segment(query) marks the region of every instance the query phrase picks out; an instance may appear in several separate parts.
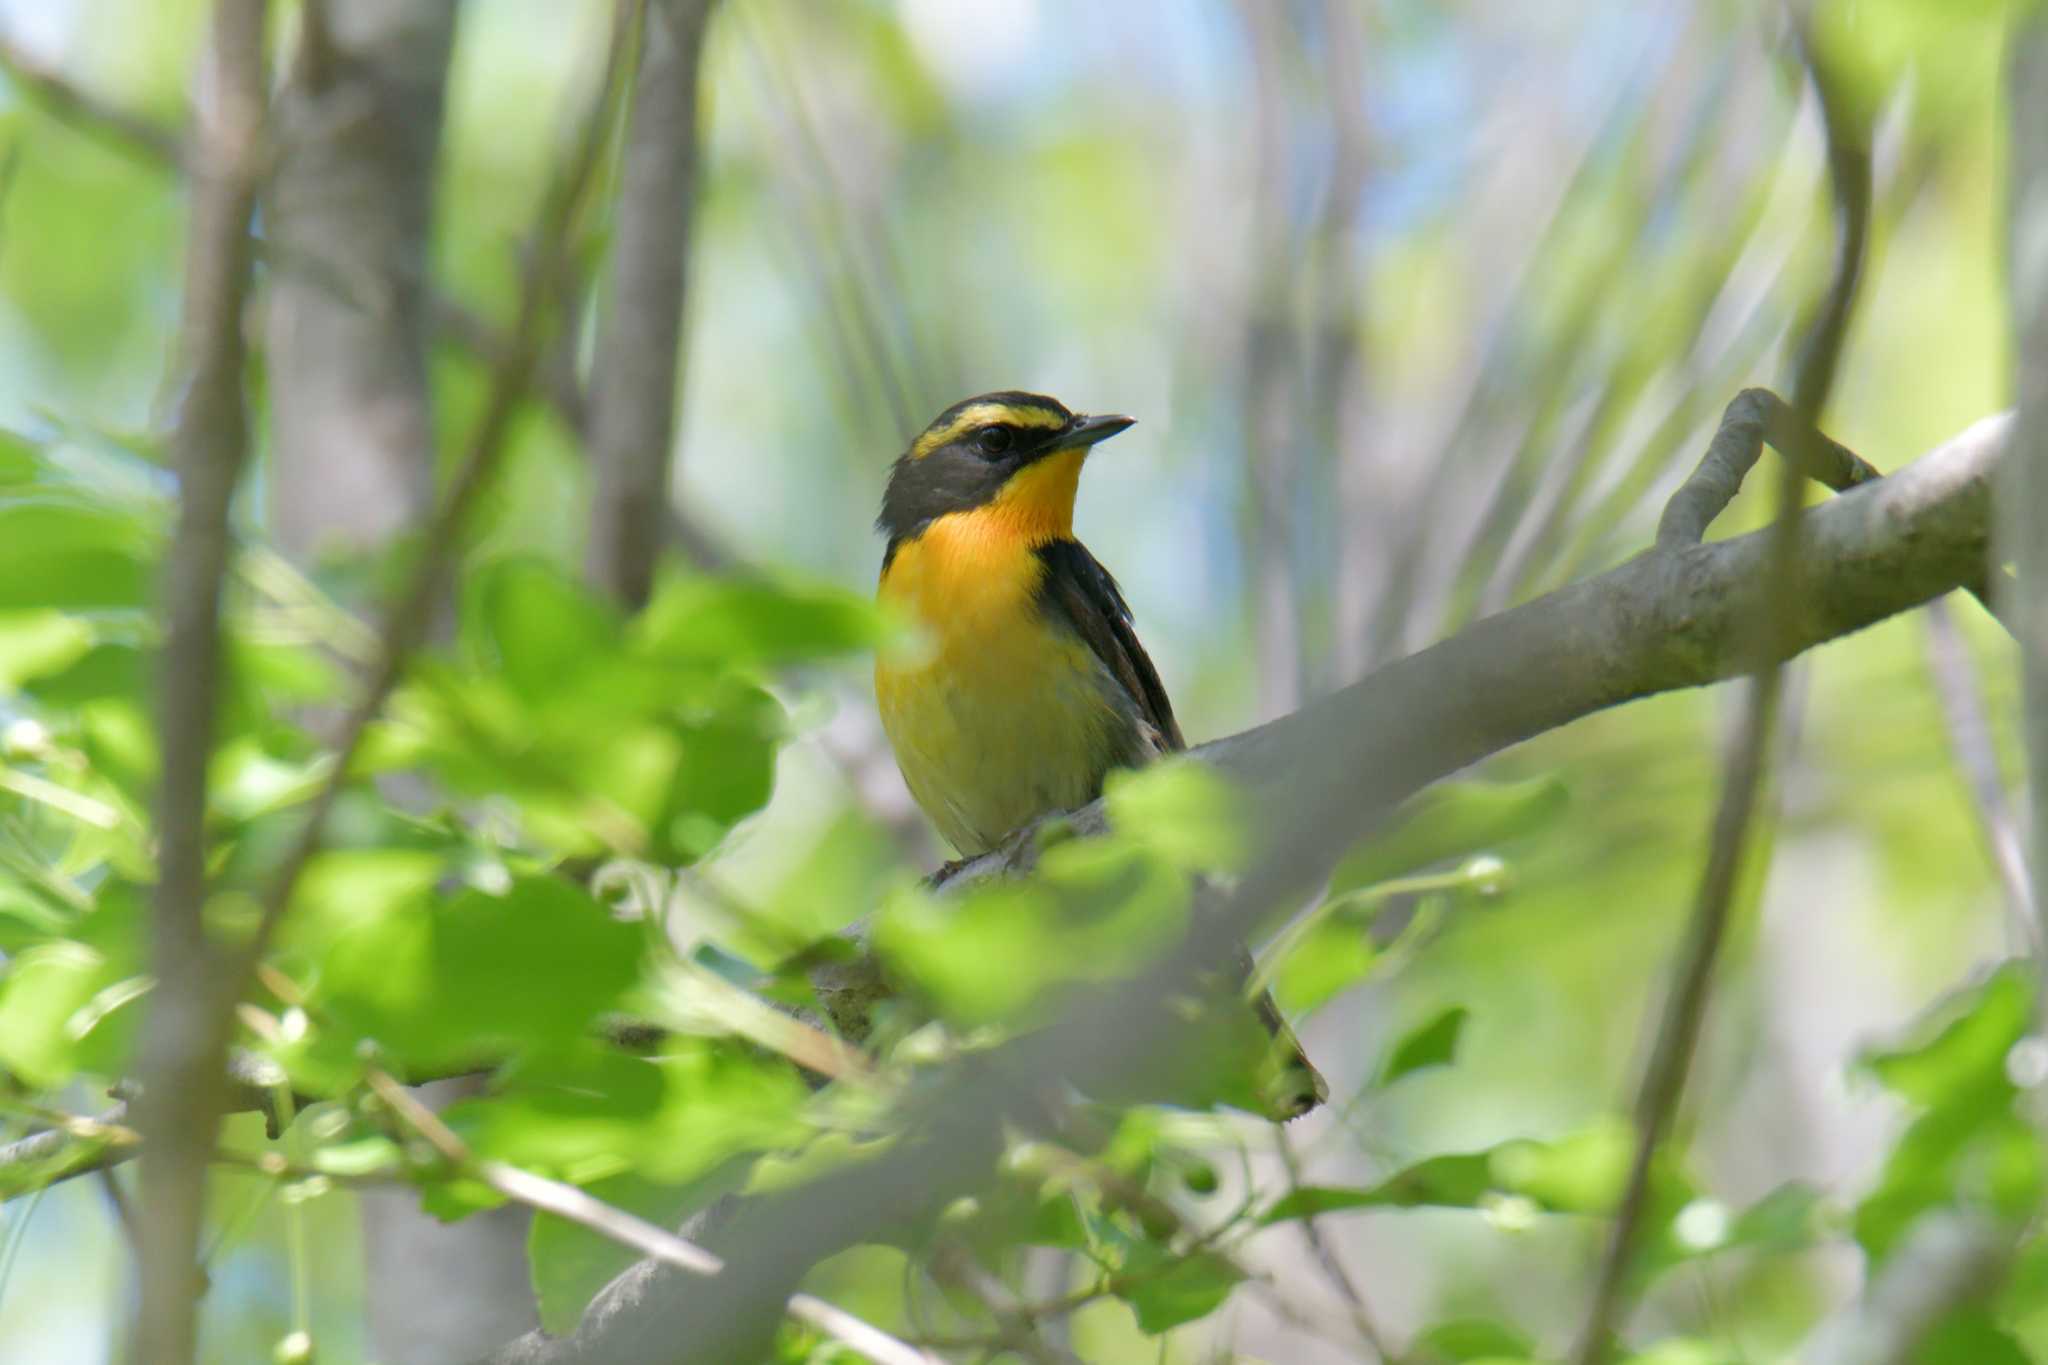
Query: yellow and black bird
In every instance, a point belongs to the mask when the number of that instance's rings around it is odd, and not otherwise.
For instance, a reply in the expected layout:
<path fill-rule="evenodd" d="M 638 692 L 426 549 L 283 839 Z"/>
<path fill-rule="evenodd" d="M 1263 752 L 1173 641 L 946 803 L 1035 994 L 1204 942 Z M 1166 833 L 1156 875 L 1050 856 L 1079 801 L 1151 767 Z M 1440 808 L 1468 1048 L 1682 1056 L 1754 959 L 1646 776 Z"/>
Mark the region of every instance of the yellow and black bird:
<path fill-rule="evenodd" d="M 1081 806 L 1100 795 L 1105 774 L 1185 747 L 1165 689 L 1135 633 L 1130 612 L 1114 578 L 1073 536 L 1072 521 L 1080 469 L 1093 446 L 1134 424 L 1129 416 L 1076 414 L 1051 397 L 1007 390 L 969 398 L 946 409 L 916 438 L 891 471 L 877 526 L 887 538 L 879 594 L 924 624 L 933 647 L 913 660 L 879 659 L 876 684 L 880 715 L 908 787 L 923 810 L 963 856 L 979 855 L 1040 816 Z M 1285 1118 L 1305 1112 L 1325 1097 L 1324 1087 L 1268 995 L 1258 1006 L 1283 1055 L 1272 1107 Z"/>

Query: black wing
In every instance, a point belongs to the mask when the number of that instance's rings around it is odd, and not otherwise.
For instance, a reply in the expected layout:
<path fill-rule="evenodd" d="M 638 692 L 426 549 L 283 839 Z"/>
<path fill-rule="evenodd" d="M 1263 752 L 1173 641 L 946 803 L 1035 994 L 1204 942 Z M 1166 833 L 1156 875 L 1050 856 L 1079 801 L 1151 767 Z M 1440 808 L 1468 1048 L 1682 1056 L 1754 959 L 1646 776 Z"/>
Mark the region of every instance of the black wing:
<path fill-rule="evenodd" d="M 1036 550 L 1047 571 L 1038 592 L 1041 608 L 1066 620 L 1134 700 L 1142 717 L 1156 730 L 1167 750 L 1182 750 L 1186 746 L 1159 675 L 1135 634 L 1131 613 L 1113 576 L 1078 542 L 1066 539 L 1048 542 Z"/>
<path fill-rule="evenodd" d="M 1158 673 L 1136 637 L 1130 611 L 1112 575 L 1079 542 L 1058 539 L 1036 550 L 1047 570 L 1038 594 L 1041 608 L 1067 621 L 1135 701 L 1141 717 L 1157 731 L 1163 745 L 1171 751 L 1186 747 Z M 1268 991 L 1254 1004 L 1259 1019 L 1276 1042 L 1270 1066 L 1260 1082 L 1274 1119 L 1294 1118 L 1313 1109 L 1327 1097 L 1327 1085 L 1308 1059 Z M 1234 966 L 1237 987 L 1250 978 L 1253 963 L 1248 952 L 1240 947 Z"/>

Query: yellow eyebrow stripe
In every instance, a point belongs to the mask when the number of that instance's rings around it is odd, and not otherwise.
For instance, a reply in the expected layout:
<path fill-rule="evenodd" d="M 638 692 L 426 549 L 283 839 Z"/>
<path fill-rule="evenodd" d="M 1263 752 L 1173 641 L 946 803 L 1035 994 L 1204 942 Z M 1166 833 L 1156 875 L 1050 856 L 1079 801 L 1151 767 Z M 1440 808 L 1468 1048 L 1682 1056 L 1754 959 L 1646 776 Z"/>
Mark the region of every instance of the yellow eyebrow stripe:
<path fill-rule="evenodd" d="M 978 403 L 964 409 L 945 427 L 924 433 L 912 444 L 911 455 L 913 459 L 920 459 L 955 440 L 972 429 L 994 423 L 1005 423 L 1027 428 L 1056 429 L 1065 425 L 1065 419 L 1058 414 L 1035 406 L 1015 407 L 997 403 Z"/>

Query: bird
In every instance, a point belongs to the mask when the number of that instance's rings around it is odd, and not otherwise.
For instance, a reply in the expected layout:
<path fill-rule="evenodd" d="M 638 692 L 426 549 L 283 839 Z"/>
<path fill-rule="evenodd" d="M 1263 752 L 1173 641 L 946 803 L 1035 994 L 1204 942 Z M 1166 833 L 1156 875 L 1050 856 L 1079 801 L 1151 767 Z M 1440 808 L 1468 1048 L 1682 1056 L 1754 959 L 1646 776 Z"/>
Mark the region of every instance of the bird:
<path fill-rule="evenodd" d="M 908 445 L 889 473 L 876 527 L 886 539 L 877 595 L 924 627 L 930 648 L 907 657 L 883 652 L 875 664 L 879 718 L 916 804 L 964 859 L 986 852 L 1040 818 L 1093 802 L 1112 770 L 1138 767 L 1187 747 L 1160 675 L 1136 635 L 1132 614 L 1114 577 L 1073 535 L 1073 516 L 1082 467 L 1093 447 L 1135 425 L 1131 416 L 1080 414 L 1044 394 L 1004 389 L 967 398 L 945 409 Z M 1328 1096 L 1326 1087 L 1268 993 L 1255 1006 L 1274 1041 L 1275 1069 L 1266 1087 L 1268 1106 L 1280 1119 L 1305 1114 Z M 1250 954 L 1241 952 L 1238 968 L 1248 978 Z"/>

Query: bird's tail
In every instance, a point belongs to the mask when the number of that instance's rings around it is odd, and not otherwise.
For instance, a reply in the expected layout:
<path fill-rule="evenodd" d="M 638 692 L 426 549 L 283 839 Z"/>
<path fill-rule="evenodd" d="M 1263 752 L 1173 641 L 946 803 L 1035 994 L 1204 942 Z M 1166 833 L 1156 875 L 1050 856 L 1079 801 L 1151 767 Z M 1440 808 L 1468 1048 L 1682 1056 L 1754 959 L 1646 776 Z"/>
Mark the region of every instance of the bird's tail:
<path fill-rule="evenodd" d="M 1255 1004 L 1258 1017 L 1273 1041 L 1260 1078 L 1260 1089 L 1268 1105 L 1270 1116 L 1282 1122 L 1306 1115 L 1329 1097 L 1327 1083 L 1308 1058 L 1301 1044 L 1279 1009 L 1270 991 L 1261 992 Z"/>

